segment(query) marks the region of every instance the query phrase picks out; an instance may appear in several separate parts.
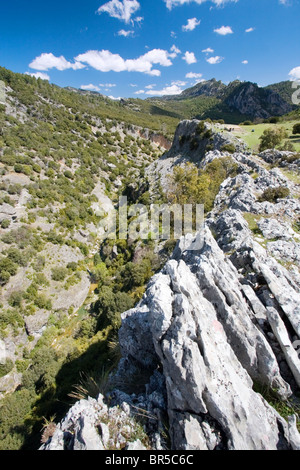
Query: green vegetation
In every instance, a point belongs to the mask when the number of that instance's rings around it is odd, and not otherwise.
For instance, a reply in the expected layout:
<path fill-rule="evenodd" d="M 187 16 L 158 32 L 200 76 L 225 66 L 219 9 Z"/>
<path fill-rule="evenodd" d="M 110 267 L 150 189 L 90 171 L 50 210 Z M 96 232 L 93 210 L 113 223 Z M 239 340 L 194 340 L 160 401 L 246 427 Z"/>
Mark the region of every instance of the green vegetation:
<path fill-rule="evenodd" d="M 286 130 L 282 127 L 277 127 L 279 128 L 271 129 L 267 129 L 265 130 L 260 138 L 261 144 L 260 142 L 259 151 L 261 152 L 268 149 L 274 149 L 280 145 L 281 144 L 282 144 L 283 139 L 287 139 L 288 138 L 288 134 Z"/>
<path fill-rule="evenodd" d="M 204 170 L 199 170 L 193 163 L 188 163 L 183 166 L 175 167 L 173 173 L 169 178 L 169 186 L 168 199 L 170 203 L 191 204 L 204 204 L 204 209 L 206 213 L 212 209 L 215 198 L 223 181 L 228 177 L 236 176 L 237 172 L 237 164 L 233 161 L 231 157 L 223 157 L 225 158 L 216 159 L 209 163 Z"/>
<path fill-rule="evenodd" d="M 22 374 L 21 384 L 15 392 L 4 397 L 0 407 L 0 449 L 35 449 L 39 447 L 41 431 L 45 419 L 49 421 L 55 413 L 60 420 L 72 403 L 71 393 L 84 371 L 98 384 L 100 370 L 109 371 L 116 365 L 116 347 L 112 351 L 110 345 L 116 341 L 116 333 L 120 325 L 120 314 L 135 304 L 143 295 L 147 281 L 159 267 L 150 239 L 129 244 L 123 240 L 113 243 L 106 241 L 99 250 L 96 231 L 101 217 L 94 213 L 102 187 L 113 201 L 125 190 L 127 184 L 143 175 L 145 166 L 160 156 L 161 151 L 143 136 L 146 128 L 170 138 L 173 134 L 179 119 L 172 114 L 140 100 L 116 102 L 96 94 L 66 90 L 28 76 L 15 74 L 0 67 L 0 77 L 13 91 L 7 93 L 17 115 L 6 114 L 4 105 L 0 109 L 0 171 L 5 177 L 0 186 L 0 202 L 16 207 L 22 197 L 24 210 L 21 218 L 6 217 L 1 223 L 0 282 L 2 286 L 4 302 L 0 309 L 0 339 L 16 337 L 20 345 L 16 350 L 14 362 L 9 360 L 1 369 L 0 376 L 16 370 Z M 78 312 L 74 307 L 53 310 L 55 292 L 61 290 L 68 291 L 79 282 L 86 273 L 90 274 L 91 290 L 85 304 Z M 45 330 L 39 340 L 24 327 L 29 317 L 40 314 L 49 318 Z M 22 268 L 22 282 L 11 288 L 14 278 Z M 71 250 L 78 261 L 64 260 L 64 253 Z M 150 197 L 145 188 L 140 195 L 144 203 L 150 204 Z M 98 251 L 94 257 L 90 254 L 98 245 Z"/>
<path fill-rule="evenodd" d="M 285 187 L 278 187 L 274 188 L 267 188 L 262 194 L 259 199 L 260 202 L 268 201 L 273 203 L 277 203 L 278 199 L 282 199 L 288 197 L 290 193 L 289 189 Z"/>
<path fill-rule="evenodd" d="M 283 127 L 287 131 L 288 136 L 282 140 L 281 144 L 284 148 L 286 144 L 292 144 L 296 152 L 300 152 L 300 142 L 297 135 L 293 134 L 293 129 L 294 125 L 299 123 L 300 116 L 299 114 L 298 121 L 292 120 L 286 120 L 283 116 L 280 120 L 278 124 L 262 123 L 249 125 L 241 124 L 241 129 L 237 132 L 240 138 L 245 141 L 250 148 L 255 152 L 259 151 L 260 144 L 263 133 L 267 130 L 275 130 L 279 127 Z"/>
<path fill-rule="evenodd" d="M 295 125 L 294 123 L 293 130 L 293 135 L 295 135 L 300 134 L 300 123 L 296 123 Z"/>

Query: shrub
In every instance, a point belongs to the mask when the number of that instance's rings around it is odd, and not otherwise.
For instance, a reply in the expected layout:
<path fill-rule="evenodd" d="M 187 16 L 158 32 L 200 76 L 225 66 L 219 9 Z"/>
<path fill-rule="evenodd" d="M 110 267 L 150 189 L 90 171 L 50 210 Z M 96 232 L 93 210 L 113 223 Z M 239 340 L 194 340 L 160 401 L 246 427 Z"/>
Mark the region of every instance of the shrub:
<path fill-rule="evenodd" d="M 1 223 L 1 227 L 2 229 L 6 229 L 10 226 L 10 222 L 11 223 L 9 219 L 3 219 Z"/>
<path fill-rule="evenodd" d="M 66 277 L 68 274 L 68 269 L 63 267 L 54 267 L 52 270 L 52 280 L 57 281 L 63 281 Z"/>
<path fill-rule="evenodd" d="M 19 307 L 21 306 L 24 295 L 24 292 L 22 291 L 13 291 L 10 295 L 8 302 L 12 307 Z"/>
<path fill-rule="evenodd" d="M 67 269 L 72 271 L 76 271 L 77 267 L 77 263 L 75 262 L 69 262 L 67 265 Z"/>
<path fill-rule="evenodd" d="M 282 127 L 281 127 L 274 129 L 270 128 L 265 130 L 260 138 L 261 142 L 259 146 L 259 151 L 261 152 L 268 149 L 273 149 L 280 145 L 282 142 L 282 140 L 288 138 L 288 134 L 286 130 Z"/>
<path fill-rule="evenodd" d="M 267 188 L 262 194 L 259 199 L 260 202 L 268 201 L 269 202 L 275 203 L 279 199 L 285 198 L 289 196 L 290 192 L 288 188 L 284 187 L 278 187 L 274 188 Z"/>
<path fill-rule="evenodd" d="M 14 366 L 14 364 L 12 360 L 8 358 L 4 364 L 0 363 L 0 378 L 5 376 L 11 372 Z"/>
<path fill-rule="evenodd" d="M 300 134 L 300 123 L 296 123 L 293 127 L 293 132 L 292 130 L 293 135 Z"/>
<path fill-rule="evenodd" d="M 270 117 L 268 120 L 269 123 L 276 124 L 280 121 L 280 118 L 277 116 L 272 116 L 274 117 Z"/>
<path fill-rule="evenodd" d="M 236 148 L 234 144 L 226 144 L 222 146 L 220 150 L 222 151 L 220 152 L 227 152 L 233 154 L 236 150 Z"/>
<path fill-rule="evenodd" d="M 41 295 L 37 295 L 34 301 L 35 304 L 38 308 L 47 310 L 51 310 L 52 306 L 51 300 L 47 298 L 45 294 L 39 294 Z"/>

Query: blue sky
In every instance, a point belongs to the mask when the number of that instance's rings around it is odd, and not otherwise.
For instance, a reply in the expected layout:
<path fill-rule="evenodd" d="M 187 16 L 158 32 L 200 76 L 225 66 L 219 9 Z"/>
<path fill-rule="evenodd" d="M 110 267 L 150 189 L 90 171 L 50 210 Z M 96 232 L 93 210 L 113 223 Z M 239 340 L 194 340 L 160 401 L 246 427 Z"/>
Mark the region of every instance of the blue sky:
<path fill-rule="evenodd" d="M 34 74 L 60 86 L 67 86 L 95 90 L 109 96 L 146 98 L 152 95 L 176 94 L 200 81 L 215 78 L 226 83 L 236 79 L 253 81 L 262 86 L 284 80 L 300 79 L 300 0 L 86 0 L 53 0 L 47 3 L 36 0 L 13 0 L 0 3 L 0 65 L 16 72 Z"/>

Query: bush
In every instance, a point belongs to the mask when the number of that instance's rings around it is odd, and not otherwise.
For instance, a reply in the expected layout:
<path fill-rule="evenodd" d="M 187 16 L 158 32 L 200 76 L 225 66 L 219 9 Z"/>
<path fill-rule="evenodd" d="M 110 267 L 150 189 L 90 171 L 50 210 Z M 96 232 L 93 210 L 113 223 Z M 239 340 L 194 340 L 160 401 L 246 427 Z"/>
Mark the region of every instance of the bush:
<path fill-rule="evenodd" d="M 269 123 L 276 124 L 280 121 L 280 118 L 277 116 L 272 116 L 274 117 L 270 117 L 268 120 Z"/>
<path fill-rule="evenodd" d="M 260 202 L 268 201 L 269 202 L 275 203 L 278 199 L 282 199 L 288 197 L 290 193 L 289 189 L 285 187 L 278 187 L 274 188 L 267 188 L 262 194 L 259 199 Z"/>
<path fill-rule="evenodd" d="M 236 148 L 234 144 L 226 144 L 222 146 L 220 150 L 222 151 L 220 152 L 227 152 L 233 154 L 236 150 Z"/>
<path fill-rule="evenodd" d="M 94 305 L 94 310 L 99 317 L 98 320 L 98 329 L 111 325 L 117 330 L 120 326 L 121 321 L 120 314 L 123 312 L 133 307 L 133 300 L 127 293 L 121 292 L 114 293 L 111 288 L 107 286 L 103 286 L 100 293 L 98 300 Z"/>
<path fill-rule="evenodd" d="M 10 222 L 11 223 L 9 219 L 3 219 L 1 223 L 1 227 L 2 229 L 6 229 L 10 226 Z"/>
<path fill-rule="evenodd" d="M 14 364 L 12 360 L 8 358 L 4 364 L 0 363 L 0 378 L 1 378 L 5 376 L 11 372 L 14 366 Z"/>
<path fill-rule="evenodd" d="M 284 139 L 288 138 L 288 134 L 286 130 L 282 127 L 281 127 L 274 129 L 270 128 L 265 130 L 260 138 L 261 142 L 259 146 L 259 151 L 261 152 L 268 149 L 273 149 L 280 145 Z"/>
<path fill-rule="evenodd" d="M 68 269 L 63 267 L 56 267 L 52 269 L 52 280 L 57 281 L 63 281 L 66 277 L 68 274 Z"/>
<path fill-rule="evenodd" d="M 300 123 L 296 123 L 293 127 L 293 132 L 292 130 L 293 135 L 300 134 Z"/>
<path fill-rule="evenodd" d="M 52 306 L 51 300 L 46 297 L 45 294 L 39 294 L 41 295 L 37 295 L 34 301 L 35 304 L 38 308 L 47 310 L 51 310 Z"/>
<path fill-rule="evenodd" d="M 21 306 L 24 295 L 24 292 L 22 291 L 13 291 L 10 295 L 8 302 L 12 307 L 19 307 Z"/>

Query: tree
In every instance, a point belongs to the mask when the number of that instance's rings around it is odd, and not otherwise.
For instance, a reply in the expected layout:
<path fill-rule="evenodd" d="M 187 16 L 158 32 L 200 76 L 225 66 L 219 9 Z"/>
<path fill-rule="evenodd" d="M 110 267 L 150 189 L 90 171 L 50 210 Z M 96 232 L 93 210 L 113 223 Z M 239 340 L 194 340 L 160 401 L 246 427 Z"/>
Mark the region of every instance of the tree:
<path fill-rule="evenodd" d="M 274 149 L 282 143 L 283 139 L 289 138 L 288 137 L 288 133 L 283 127 L 279 127 L 274 129 L 270 128 L 266 129 L 263 133 L 263 134 L 260 138 L 261 142 L 259 147 L 259 151 L 261 152 L 268 149 Z"/>
<path fill-rule="evenodd" d="M 293 135 L 300 134 L 300 122 L 298 123 L 296 123 L 293 127 L 293 132 L 292 130 Z"/>

